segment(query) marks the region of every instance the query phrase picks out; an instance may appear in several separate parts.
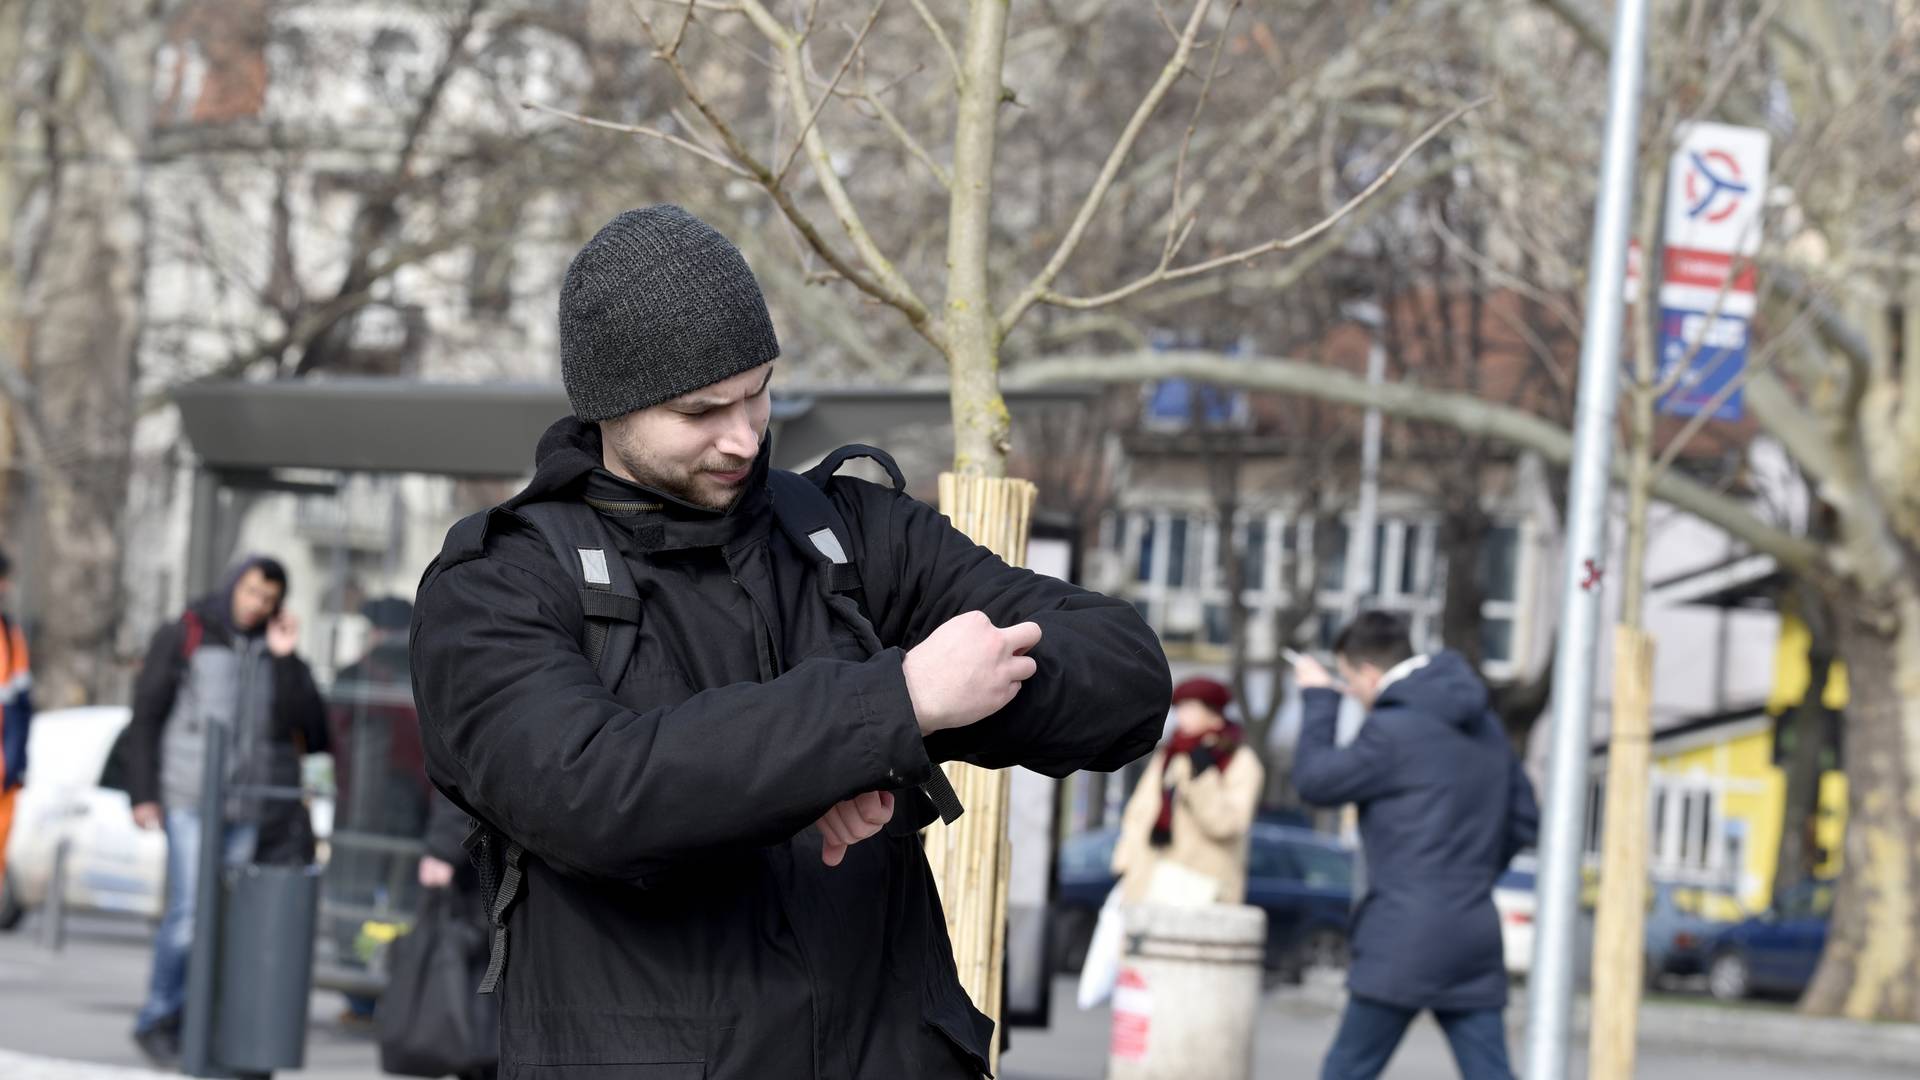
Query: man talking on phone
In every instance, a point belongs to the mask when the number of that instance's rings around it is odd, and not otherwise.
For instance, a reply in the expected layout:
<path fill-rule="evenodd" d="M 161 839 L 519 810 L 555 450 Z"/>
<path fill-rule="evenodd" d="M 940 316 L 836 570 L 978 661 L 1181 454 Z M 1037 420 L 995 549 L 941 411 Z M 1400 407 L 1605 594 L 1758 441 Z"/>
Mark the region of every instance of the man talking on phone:
<path fill-rule="evenodd" d="M 1416 656 L 1405 621 L 1387 612 L 1365 612 L 1343 631 L 1334 646 L 1340 684 L 1318 661 L 1302 656 L 1293 662 L 1305 709 L 1293 776 L 1302 799 L 1320 806 L 1358 805 L 1360 833 L 1369 871 L 1368 891 L 1353 918 L 1349 1005 L 1321 1073 L 1322 1080 L 1371 1080 L 1384 1070 L 1413 1019 L 1429 1009 L 1445 1032 L 1464 1080 L 1512 1080 L 1502 1016 L 1508 993 L 1499 922 L 1491 897 L 1494 882 L 1515 854 L 1534 843 L 1539 823 L 1534 793 L 1490 705 L 1489 689 L 1465 659 L 1455 651 Z M 1353 742 L 1338 747 L 1335 736 L 1342 690 L 1369 712 Z"/>
<path fill-rule="evenodd" d="M 165 829 L 168 848 L 165 907 L 156 935 L 149 995 L 137 1018 L 133 1039 L 155 1065 L 172 1066 L 178 1058 L 194 919 L 200 844 L 221 843 L 228 865 L 253 862 L 263 820 L 284 811 L 263 801 L 258 788 L 298 786 L 301 753 L 326 749 L 325 710 L 307 664 L 296 655 L 298 625 L 282 608 L 289 582 L 284 567 L 273 559 L 253 556 L 232 568 L 221 585 L 154 634 L 136 683 L 129 739 L 128 787 L 136 822 L 144 829 Z M 215 733 L 225 741 L 225 778 L 229 794 L 220 823 L 201 821 L 200 800 L 207 737 Z"/>

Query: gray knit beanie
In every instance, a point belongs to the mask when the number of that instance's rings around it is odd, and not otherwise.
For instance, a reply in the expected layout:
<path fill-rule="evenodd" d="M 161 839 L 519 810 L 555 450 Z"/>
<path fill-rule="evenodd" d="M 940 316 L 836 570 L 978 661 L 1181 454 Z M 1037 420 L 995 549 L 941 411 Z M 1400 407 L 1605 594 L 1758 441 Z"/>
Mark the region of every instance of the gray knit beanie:
<path fill-rule="evenodd" d="M 623 212 L 599 231 L 572 260 L 560 290 L 559 323 L 563 383 L 576 416 L 587 423 L 614 418 L 706 387 L 773 360 L 781 352 L 762 294 L 745 258 L 724 236 L 680 207 L 661 205 Z"/>

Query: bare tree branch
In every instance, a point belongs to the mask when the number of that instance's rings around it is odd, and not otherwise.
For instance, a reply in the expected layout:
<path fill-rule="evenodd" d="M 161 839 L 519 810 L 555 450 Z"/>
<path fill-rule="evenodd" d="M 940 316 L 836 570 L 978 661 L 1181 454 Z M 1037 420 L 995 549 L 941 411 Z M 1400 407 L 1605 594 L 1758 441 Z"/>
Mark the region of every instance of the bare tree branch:
<path fill-rule="evenodd" d="M 696 11 L 695 0 L 686 0 L 682 16 L 675 31 L 674 36 L 666 51 L 677 53 L 685 39 L 686 32 L 693 23 Z"/>
<path fill-rule="evenodd" d="M 888 0 L 879 0 L 863 26 L 855 37 L 853 43 L 819 101 L 814 105 L 791 149 L 774 179 L 776 186 L 783 183 L 795 160 L 802 149 L 807 135 L 812 132 L 822 111 L 835 95 L 840 82 L 860 52 L 862 46 L 884 8 Z"/>
<path fill-rule="evenodd" d="M 1172 268 L 1164 262 L 1151 273 L 1126 286 L 1094 297 L 1070 297 L 1046 291 L 1039 298 L 1052 305 L 1077 310 L 1097 308 L 1122 301 L 1163 283 L 1209 273 L 1224 267 L 1247 263 L 1269 254 L 1290 250 L 1332 229 L 1393 179 L 1409 159 L 1450 124 L 1469 111 L 1486 103 L 1491 97 L 1484 97 L 1457 108 L 1425 131 L 1412 143 L 1372 182 L 1318 223 L 1293 236 L 1268 242 L 1184 267 Z"/>
<path fill-rule="evenodd" d="M 1560 298 L 1519 277 L 1504 270 L 1487 257 L 1476 251 L 1446 225 L 1438 213 L 1431 209 L 1427 216 L 1430 225 L 1454 255 L 1477 269 L 1491 281 L 1537 303 L 1545 310 L 1553 314 L 1567 332 L 1578 337 L 1582 331 L 1583 322 L 1570 306 Z"/>
<path fill-rule="evenodd" d="M 926 6 L 924 0 L 909 0 L 934 37 L 937 44 L 948 61 L 950 71 L 957 84 L 964 82 L 963 66 L 948 35 L 937 20 Z"/>
<path fill-rule="evenodd" d="M 1163 265 L 1175 257 L 1191 232 L 1197 219 L 1197 213 L 1184 213 L 1182 206 L 1188 156 L 1194 136 L 1217 77 L 1225 45 L 1230 35 L 1233 21 L 1241 6 L 1242 0 L 1232 0 L 1220 36 L 1216 41 L 1203 83 L 1182 138 L 1176 161 L 1174 179 L 1162 256 Z"/>
<path fill-rule="evenodd" d="M 689 101 L 712 128 L 734 160 L 750 173 L 807 243 L 840 276 L 869 295 L 901 311 L 916 331 L 938 348 L 943 347 L 925 304 L 907 288 L 894 288 L 895 282 L 904 287 L 895 271 L 892 280 L 864 273 L 828 242 L 783 185 L 776 183 L 772 171 L 757 159 L 714 106 L 702 94 L 677 54 L 661 50 L 655 55 L 666 64 Z M 782 36 L 774 42 L 791 41 L 762 7 L 759 12 L 769 20 L 772 29 Z M 662 44 L 651 22 L 643 19 L 643 29 L 657 46 Z M 830 179 L 844 201 L 845 193 L 827 166 L 822 183 Z M 856 220 L 841 219 L 850 232 L 866 233 Z M 789 71 L 797 67 L 797 59 L 792 51 L 782 50 L 789 61 Z"/>
<path fill-rule="evenodd" d="M 1774 360 L 1786 344 L 1803 329 L 1811 317 L 1810 312 L 1803 310 L 1791 325 L 1782 332 L 1773 336 L 1736 376 L 1722 385 L 1710 399 L 1702 405 L 1674 437 L 1653 465 L 1653 474 L 1656 478 L 1667 471 L 1690 442 L 1713 419 L 1720 408 L 1758 376 L 1770 371 Z"/>
<path fill-rule="evenodd" d="M 738 14 L 742 10 L 739 4 L 718 2 L 714 0 L 632 0 L 637 13 L 639 3 L 649 3 L 663 6 L 684 7 L 715 14 Z"/>
<path fill-rule="evenodd" d="M 875 241 L 834 168 L 832 157 L 818 128 L 810 123 L 811 106 L 804 61 L 799 43 L 759 0 L 742 0 L 745 14 L 775 49 L 781 60 L 790 108 L 796 121 L 805 125 L 802 140 L 816 180 L 863 263 L 870 269 L 875 288 L 867 290 L 904 312 L 917 330 L 938 347 L 939 335 L 931 325 L 930 311 Z M 689 97 L 698 99 L 698 92 L 675 54 L 664 54 Z M 778 201 L 782 200 L 780 183 L 770 173 L 763 183 Z M 696 100 L 696 107 L 714 123 L 718 114 L 702 100 Z"/>
<path fill-rule="evenodd" d="M 1043 269 L 1000 316 L 1000 330 L 1002 337 L 1013 328 L 1031 307 L 1047 297 L 1054 282 L 1072 258 L 1097 214 L 1122 165 L 1131 152 L 1147 122 L 1186 67 L 1212 0 L 1198 0 L 1173 55 L 1163 67 L 1157 79 L 1140 102 L 1108 157 L 1061 243 Z"/>
<path fill-rule="evenodd" d="M 1584 45 L 1604 58 L 1610 56 L 1610 39 L 1605 29 L 1595 24 L 1569 0 L 1536 0 L 1537 4 L 1551 13 L 1576 34 Z"/>
<path fill-rule="evenodd" d="M 1358 407 L 1377 407 L 1386 415 L 1435 423 L 1539 453 L 1548 463 L 1565 468 L 1572 461 L 1573 441 L 1567 429 L 1523 410 L 1463 394 L 1406 383 L 1375 385 L 1343 371 L 1298 360 L 1262 357 L 1228 358 L 1205 352 L 1173 351 L 1100 356 L 1059 357 L 1026 362 L 1007 372 L 1006 383 L 1010 388 L 1063 384 L 1128 383 L 1178 377 L 1229 387 L 1284 393 Z M 1743 503 L 1679 474 L 1670 473 L 1655 482 L 1654 495 L 1735 535 L 1756 550 L 1772 555 L 1791 571 L 1819 577 L 1831 570 L 1822 547 L 1761 520 Z M 1615 478 L 1624 477 L 1626 461 L 1615 461 Z"/>
<path fill-rule="evenodd" d="M 652 138 L 669 144 L 719 167 L 742 179 L 756 179 L 752 173 L 724 157 L 696 143 L 647 126 L 622 124 L 598 119 L 533 101 L 522 101 L 523 108 L 544 113 L 597 129 Z"/>
<path fill-rule="evenodd" d="M 391 174 L 401 183 L 411 176 L 413 163 L 424 133 L 436 115 L 445 95 L 445 91 L 453 76 L 467 61 L 468 42 L 474 31 L 480 14 L 488 0 L 469 0 L 464 12 L 448 36 L 448 49 L 422 97 L 421 102 L 408 122 L 399 157 Z"/>
<path fill-rule="evenodd" d="M 951 191 L 951 178 L 947 170 L 936 161 L 922 143 L 909 131 L 882 99 L 884 91 L 875 91 L 863 86 L 859 99 L 872 108 L 882 123 L 903 147 L 930 172 L 944 190 Z"/>

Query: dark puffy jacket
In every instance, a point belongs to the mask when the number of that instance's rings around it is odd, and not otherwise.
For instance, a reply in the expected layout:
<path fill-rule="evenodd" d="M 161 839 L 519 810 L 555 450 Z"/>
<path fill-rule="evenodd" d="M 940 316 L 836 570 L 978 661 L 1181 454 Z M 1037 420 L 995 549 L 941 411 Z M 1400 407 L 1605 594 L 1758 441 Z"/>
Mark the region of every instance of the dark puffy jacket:
<path fill-rule="evenodd" d="M 1511 858 L 1535 841 L 1539 817 L 1534 792 L 1489 705 L 1489 689 L 1459 653 L 1443 652 L 1385 688 L 1356 738 L 1344 748 L 1334 745 L 1340 696 L 1331 690 L 1308 690 L 1294 769 L 1295 784 L 1305 800 L 1325 807 L 1357 802 L 1368 889 L 1352 921 L 1349 987 L 1355 995 L 1407 1008 L 1476 1009 L 1504 1007 L 1507 993 L 1500 928 L 1490 891 Z"/>
<path fill-rule="evenodd" d="M 132 803 L 159 802 L 170 808 L 198 808 L 206 733 L 219 728 L 227 738 L 228 820 L 257 822 L 263 830 L 255 861 L 294 861 L 311 839 L 306 807 L 295 799 L 244 794 L 235 788 L 269 786 L 287 791 L 301 786 L 301 755 L 328 751 L 329 737 L 324 706 L 308 666 L 298 655 L 272 656 L 264 646 L 264 627 L 243 633 L 230 626 L 233 591 L 241 577 L 259 561 L 251 558 L 230 569 L 222 585 L 195 602 L 184 616 L 156 630 L 135 684 L 128 733 L 128 791 Z"/>
<path fill-rule="evenodd" d="M 529 850 L 525 892 L 511 909 L 502 1005 L 502 1077 L 884 1078 L 981 1076 L 992 1030 L 960 990 L 937 896 L 916 831 L 936 816 L 916 787 L 941 760 L 963 759 L 994 768 L 1022 764 L 1053 775 L 1118 767 L 1152 749 L 1169 703 L 1169 672 L 1154 636 L 1129 605 L 1003 564 L 923 504 L 868 482 L 841 478 L 829 484 L 883 651 L 873 656 L 830 610 L 814 562 L 773 525 L 764 449 L 747 493 L 730 513 L 708 512 L 623 483 L 601 470 L 598 430 L 565 418 L 542 439 L 534 482 L 504 506 L 456 525 L 418 593 L 412 665 L 430 776 L 455 801 Z M 902 676 L 902 654 L 951 617 L 978 608 L 1004 626 L 1030 617 L 1044 628 L 1036 675 L 1006 710 L 968 728 L 921 737 Z M 593 497 L 643 599 L 638 645 L 616 696 L 584 656 L 578 569 L 562 566 L 515 507 L 534 500 Z M 894 823 L 828 869 L 813 822 L 836 802 L 874 789 L 896 792 Z"/>

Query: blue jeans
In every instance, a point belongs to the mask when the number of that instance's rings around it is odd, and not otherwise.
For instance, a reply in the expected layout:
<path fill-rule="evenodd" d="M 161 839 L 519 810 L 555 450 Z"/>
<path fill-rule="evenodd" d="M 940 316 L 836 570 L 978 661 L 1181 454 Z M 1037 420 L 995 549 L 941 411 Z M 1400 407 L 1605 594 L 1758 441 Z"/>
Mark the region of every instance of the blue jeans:
<path fill-rule="evenodd" d="M 161 1025 L 177 1023 L 185 1005 L 189 957 L 193 941 L 199 858 L 202 830 L 198 810 L 168 809 L 164 817 L 167 841 L 166 894 L 164 911 L 155 938 L 149 995 L 136 1020 L 136 1032 L 145 1032 Z M 223 828 L 224 860 L 228 866 L 241 866 L 252 860 L 257 841 L 257 826 L 250 824 L 228 824 Z"/>
<path fill-rule="evenodd" d="M 1323 1065 L 1321 1080 L 1373 1080 L 1382 1073 L 1420 1010 L 1404 1008 L 1356 996 L 1349 1000 L 1339 1031 Z M 1462 1010 L 1434 1010 L 1434 1015 L 1447 1038 L 1463 1080 L 1512 1080 L 1501 1009 Z"/>

